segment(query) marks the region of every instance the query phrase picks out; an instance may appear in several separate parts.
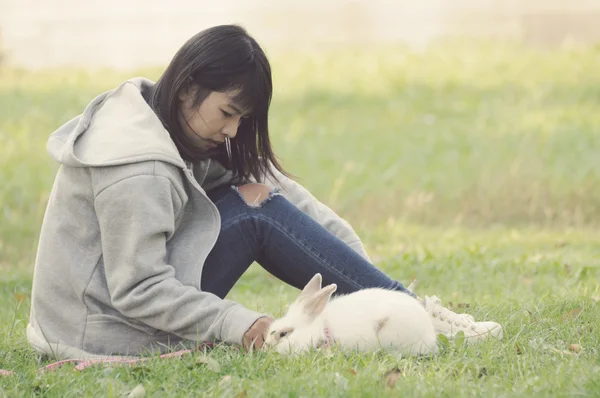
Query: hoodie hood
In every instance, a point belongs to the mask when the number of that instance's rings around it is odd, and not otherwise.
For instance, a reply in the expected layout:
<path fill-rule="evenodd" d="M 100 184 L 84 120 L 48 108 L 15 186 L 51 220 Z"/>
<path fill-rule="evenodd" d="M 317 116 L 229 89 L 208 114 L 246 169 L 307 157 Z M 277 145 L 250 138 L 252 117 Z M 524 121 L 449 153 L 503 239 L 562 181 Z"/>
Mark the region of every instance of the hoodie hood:
<path fill-rule="evenodd" d="M 112 166 L 154 160 L 166 162 L 185 169 L 185 164 L 169 134 L 157 116 L 144 99 L 142 92 L 152 87 L 154 82 L 143 78 L 134 78 L 123 83 L 117 88 L 100 95 L 87 105 L 83 113 L 66 123 L 50 135 L 47 145 L 47 150 L 51 157 L 60 164 L 72 167 L 91 167 Z"/>

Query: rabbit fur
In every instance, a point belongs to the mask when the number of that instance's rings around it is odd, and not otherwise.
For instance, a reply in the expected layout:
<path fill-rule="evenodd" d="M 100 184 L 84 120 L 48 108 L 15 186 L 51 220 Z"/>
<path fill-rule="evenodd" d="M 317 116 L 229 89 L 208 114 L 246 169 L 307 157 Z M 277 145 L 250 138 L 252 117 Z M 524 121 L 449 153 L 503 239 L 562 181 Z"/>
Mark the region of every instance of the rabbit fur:
<path fill-rule="evenodd" d="M 438 352 L 436 333 L 431 318 L 424 308 L 417 300 L 406 293 L 376 288 L 365 289 L 330 299 L 337 287 L 334 283 L 321 288 L 322 279 L 320 274 L 316 274 L 308 283 L 283 317 L 274 321 L 269 328 L 265 341 L 266 347 L 284 354 L 293 354 L 332 344 L 348 349 L 354 349 L 362 352 L 382 349 L 391 349 L 405 355 L 417 355 L 434 354 Z"/>

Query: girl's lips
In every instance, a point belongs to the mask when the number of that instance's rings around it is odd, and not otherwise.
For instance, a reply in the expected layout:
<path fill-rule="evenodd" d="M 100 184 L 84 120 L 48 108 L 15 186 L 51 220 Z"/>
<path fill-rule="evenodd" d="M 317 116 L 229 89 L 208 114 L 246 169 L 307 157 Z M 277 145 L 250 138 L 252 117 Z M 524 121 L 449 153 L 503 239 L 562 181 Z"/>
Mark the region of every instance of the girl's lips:
<path fill-rule="evenodd" d="M 206 140 L 207 145 L 211 148 L 213 148 L 217 147 L 220 143 L 217 142 L 212 140 Z"/>

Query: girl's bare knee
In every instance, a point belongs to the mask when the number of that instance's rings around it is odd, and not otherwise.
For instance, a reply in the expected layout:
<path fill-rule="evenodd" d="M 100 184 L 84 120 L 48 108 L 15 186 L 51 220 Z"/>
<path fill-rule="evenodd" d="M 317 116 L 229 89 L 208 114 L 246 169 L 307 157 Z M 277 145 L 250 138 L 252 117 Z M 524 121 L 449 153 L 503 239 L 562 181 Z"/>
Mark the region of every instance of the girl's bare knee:
<path fill-rule="evenodd" d="M 238 191 L 248 205 L 254 207 L 259 207 L 261 203 L 268 199 L 270 194 L 271 194 L 272 188 L 264 184 L 256 183 L 249 183 L 237 187 Z"/>

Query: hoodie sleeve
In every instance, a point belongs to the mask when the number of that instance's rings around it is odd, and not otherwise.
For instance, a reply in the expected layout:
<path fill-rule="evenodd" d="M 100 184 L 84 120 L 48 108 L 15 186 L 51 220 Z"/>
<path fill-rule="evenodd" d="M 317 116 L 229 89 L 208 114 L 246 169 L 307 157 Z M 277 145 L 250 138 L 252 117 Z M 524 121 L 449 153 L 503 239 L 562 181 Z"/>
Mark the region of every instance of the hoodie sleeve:
<path fill-rule="evenodd" d="M 182 284 L 175 276 L 175 268 L 166 262 L 166 238 L 174 233 L 176 205 L 180 202 L 170 180 L 165 176 L 138 175 L 117 182 L 101 191 L 96 197 L 95 206 L 100 228 L 106 279 L 112 303 L 117 310 L 127 317 L 138 320 L 154 328 L 174 334 L 186 339 L 200 341 L 220 341 L 242 345 L 243 334 L 257 319 L 264 315 L 251 311 L 236 303 Z"/>
<path fill-rule="evenodd" d="M 308 190 L 298 183 L 287 177 L 273 167 L 270 168 L 277 179 L 276 181 L 270 176 L 266 177 L 264 183 L 274 188 L 280 188 L 284 196 L 299 209 L 307 214 L 329 231 L 347 244 L 351 248 L 365 259 L 371 261 L 362 242 L 354 230 L 349 223 L 339 216 L 330 208 L 316 199 Z"/>

